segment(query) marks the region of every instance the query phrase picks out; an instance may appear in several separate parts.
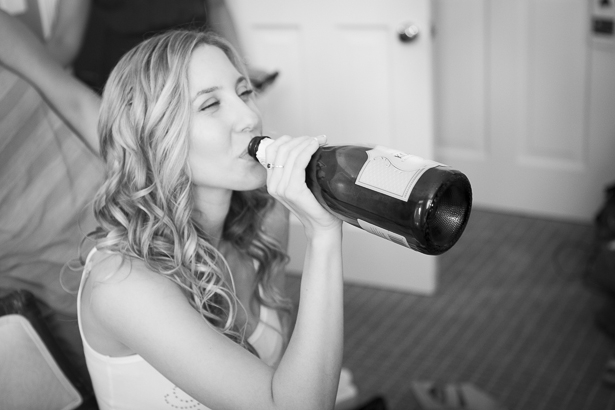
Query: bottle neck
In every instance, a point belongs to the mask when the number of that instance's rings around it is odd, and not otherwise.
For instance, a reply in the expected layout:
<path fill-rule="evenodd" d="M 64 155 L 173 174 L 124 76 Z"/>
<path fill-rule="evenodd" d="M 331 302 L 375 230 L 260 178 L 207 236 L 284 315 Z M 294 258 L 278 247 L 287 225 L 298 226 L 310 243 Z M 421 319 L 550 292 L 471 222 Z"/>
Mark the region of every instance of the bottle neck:
<path fill-rule="evenodd" d="M 253 138 L 250 142 L 248 146 L 248 154 L 251 156 L 264 166 L 266 166 L 266 148 L 275 141 L 267 136 L 258 136 Z"/>

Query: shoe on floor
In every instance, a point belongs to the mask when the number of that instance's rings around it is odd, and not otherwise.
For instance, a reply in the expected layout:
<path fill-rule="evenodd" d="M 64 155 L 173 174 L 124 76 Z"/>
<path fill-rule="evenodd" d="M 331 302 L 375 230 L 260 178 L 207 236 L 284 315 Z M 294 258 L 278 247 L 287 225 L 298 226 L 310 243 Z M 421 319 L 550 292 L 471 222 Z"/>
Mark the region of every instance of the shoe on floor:
<path fill-rule="evenodd" d="M 412 390 L 414 395 L 419 402 L 422 410 L 504 410 L 506 409 L 488 395 L 470 383 L 452 383 L 444 384 L 426 381 L 428 382 L 412 382 Z"/>

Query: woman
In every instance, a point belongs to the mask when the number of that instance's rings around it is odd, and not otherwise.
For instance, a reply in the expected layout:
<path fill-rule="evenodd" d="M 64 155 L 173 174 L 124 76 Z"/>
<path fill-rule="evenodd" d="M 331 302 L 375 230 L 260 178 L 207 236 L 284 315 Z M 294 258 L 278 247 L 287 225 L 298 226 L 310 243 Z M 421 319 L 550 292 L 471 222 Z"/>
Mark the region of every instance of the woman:
<path fill-rule="evenodd" d="M 342 357 L 342 307 L 341 222 L 322 208 L 305 185 L 305 167 L 324 137 L 279 138 L 265 152 L 271 168 L 266 170 L 245 153 L 251 137 L 261 134 L 261 121 L 244 68 L 228 44 L 212 34 L 177 30 L 151 38 L 128 53 L 113 71 L 104 91 L 99 123 L 100 153 L 106 165 L 106 180 L 95 199 L 94 210 L 101 227 L 89 236 L 96 240 L 96 247 L 87 259 L 80 291 L 79 318 L 89 369 L 101 409 L 146 408 L 283 409 L 325 409 L 334 407 Z M 291 336 L 283 318 L 287 305 L 276 286 L 284 264 L 283 237 L 276 229 L 264 229 L 284 214 L 281 204 L 304 224 L 307 246 L 297 318 Z"/>

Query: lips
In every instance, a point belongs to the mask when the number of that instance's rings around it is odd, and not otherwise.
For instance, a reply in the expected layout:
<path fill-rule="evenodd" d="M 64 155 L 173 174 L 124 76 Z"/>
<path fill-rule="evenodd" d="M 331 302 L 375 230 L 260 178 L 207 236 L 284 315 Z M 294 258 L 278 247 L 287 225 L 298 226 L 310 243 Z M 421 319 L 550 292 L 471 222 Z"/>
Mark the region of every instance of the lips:
<path fill-rule="evenodd" d="M 249 155 L 248 150 L 250 142 L 256 137 L 261 137 L 263 136 L 262 133 L 258 133 L 260 134 L 252 135 L 251 135 L 248 141 L 248 143 L 243 151 L 240 153 L 239 158 L 253 158 Z"/>

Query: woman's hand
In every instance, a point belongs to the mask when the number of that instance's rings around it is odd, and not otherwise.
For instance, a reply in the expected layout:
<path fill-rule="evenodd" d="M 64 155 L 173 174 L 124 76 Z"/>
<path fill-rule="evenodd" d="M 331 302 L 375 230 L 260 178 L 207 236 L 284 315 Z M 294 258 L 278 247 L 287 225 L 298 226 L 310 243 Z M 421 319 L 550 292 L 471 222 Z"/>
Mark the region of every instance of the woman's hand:
<path fill-rule="evenodd" d="M 289 136 L 282 136 L 266 148 L 266 161 L 274 166 L 267 171 L 267 184 L 268 192 L 287 207 L 302 223 L 308 236 L 311 237 L 321 232 L 340 228 L 342 221 L 322 207 L 308 188 L 306 184 L 306 168 L 312 156 L 320 146 L 326 142 L 326 136 L 322 135 L 318 137 L 312 137 L 306 136 L 293 138 Z"/>

